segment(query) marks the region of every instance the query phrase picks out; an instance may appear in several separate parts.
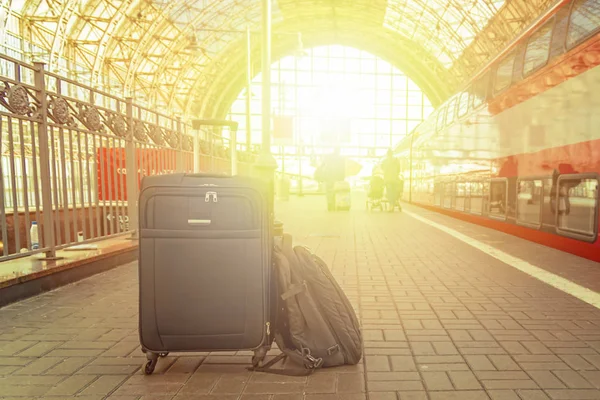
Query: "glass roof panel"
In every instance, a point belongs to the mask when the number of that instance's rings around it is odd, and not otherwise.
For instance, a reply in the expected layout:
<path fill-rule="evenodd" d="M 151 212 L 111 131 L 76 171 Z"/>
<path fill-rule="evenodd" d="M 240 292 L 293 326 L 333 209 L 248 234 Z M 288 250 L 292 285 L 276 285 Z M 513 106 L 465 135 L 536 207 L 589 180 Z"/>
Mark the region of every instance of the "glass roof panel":
<path fill-rule="evenodd" d="M 489 20 L 507 0 L 387 0 L 383 26 L 417 42 L 448 66 L 455 62 Z M 159 34 L 174 38 L 182 31 L 189 31 L 191 24 L 197 37 L 199 46 L 205 48 L 206 52 L 214 55 L 225 49 L 230 42 L 238 39 L 237 35 L 225 32 L 203 32 L 203 29 L 218 30 L 232 30 L 245 29 L 249 24 L 252 30 L 259 29 L 261 1 L 257 0 L 150 0 L 153 9 L 162 14 L 170 23 L 166 25 L 160 24 L 161 28 L 170 31 Z M 99 39 L 104 29 L 111 29 L 118 24 L 97 19 L 118 17 L 117 10 L 124 11 L 138 12 L 140 9 L 131 10 L 131 6 L 124 6 L 125 2 L 117 1 L 112 3 L 107 0 L 83 0 L 79 5 L 68 0 L 12 0 L 12 9 L 18 11 L 30 4 L 37 8 L 29 12 L 37 17 L 58 15 L 68 5 L 74 4 L 72 18 L 68 21 L 66 32 L 71 32 L 71 28 L 76 25 L 75 20 L 85 19 L 86 14 L 97 20 L 83 22 L 79 28 L 75 28 L 76 40 L 90 40 Z M 279 2 L 273 2 L 273 23 L 282 22 L 284 17 L 278 6 Z M 55 28 L 57 23 L 50 20 L 40 23 Z M 134 29 L 127 29 L 135 39 Z M 308 4 L 300 3 L 297 7 L 307 7 Z"/>
<path fill-rule="evenodd" d="M 55 63 L 66 56 L 75 58 L 72 69 L 95 68 L 94 77 L 102 73 L 97 69 L 111 65 L 124 87 L 131 88 L 131 77 L 140 72 L 151 81 L 158 81 L 165 70 L 173 67 L 176 59 L 184 65 L 196 65 L 199 69 L 190 71 L 190 78 L 205 79 L 207 87 L 213 78 L 209 73 L 217 74 L 220 67 L 214 62 L 227 63 L 243 36 L 243 31 L 249 26 L 252 31 L 259 31 L 261 21 L 261 0 L 10 0 L 1 2 L 19 15 L 25 10 L 27 14 L 20 18 L 31 24 L 31 42 L 48 56 L 51 50 L 39 47 L 51 46 L 63 55 L 50 54 L 50 62 Z M 306 33 L 333 29 L 328 22 L 311 24 L 310 20 L 321 21 L 336 15 L 340 23 L 335 26 L 341 31 L 354 28 L 358 25 L 368 33 L 381 34 L 383 30 L 396 32 L 427 58 L 437 58 L 440 64 L 431 68 L 438 72 L 441 65 L 458 79 L 463 78 L 477 65 L 481 65 L 486 54 L 492 54 L 501 43 L 483 36 L 473 44 L 481 55 L 469 60 L 461 59 L 465 50 L 477 37 L 482 29 L 502 31 L 503 37 L 514 28 L 509 24 L 515 20 L 532 20 L 531 7 L 522 6 L 530 0 L 513 0 L 520 4 L 505 10 L 488 26 L 490 20 L 507 1 L 503 0 L 365 0 L 318 2 L 310 0 L 273 0 L 272 5 L 273 25 L 276 30 L 299 29 L 296 20 L 307 22 Z M 81 57 L 70 45 L 79 47 L 89 53 Z M 21 31 L 6 27 L 11 35 L 19 35 Z M 57 31 L 61 38 L 57 41 L 48 40 Z M 542 8 L 552 0 L 536 0 Z M 202 68 L 211 65 L 211 71 Z"/>
<path fill-rule="evenodd" d="M 450 67 L 462 54 L 464 50 L 474 39 L 479 31 L 486 26 L 491 17 L 503 6 L 506 0 L 469 1 L 465 0 L 387 0 L 388 5 L 384 19 L 384 26 L 388 28 L 418 40 L 420 44 L 433 53 L 446 67 Z M 432 34 L 432 28 L 439 30 L 438 34 Z M 435 40 L 436 36 L 443 40 Z"/>

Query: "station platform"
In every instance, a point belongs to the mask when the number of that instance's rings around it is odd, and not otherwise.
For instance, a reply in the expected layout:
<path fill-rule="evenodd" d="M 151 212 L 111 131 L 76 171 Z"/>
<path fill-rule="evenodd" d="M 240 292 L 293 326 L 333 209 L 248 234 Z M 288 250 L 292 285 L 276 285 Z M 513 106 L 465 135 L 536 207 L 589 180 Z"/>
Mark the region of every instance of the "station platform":
<path fill-rule="evenodd" d="M 154 375 L 144 376 L 141 369 L 146 359 L 140 350 L 137 330 L 138 290 L 136 263 L 130 263 L 55 290 L 0 308 L 0 399 L 14 399 L 209 400 L 343 400 L 490 400 L 600 399 L 600 288 L 600 264 L 413 206 L 405 205 L 403 213 L 366 212 L 360 193 L 353 198 L 353 209 L 348 212 L 326 212 L 325 198 L 308 196 L 277 203 L 277 215 L 296 242 L 308 245 L 325 260 L 355 306 L 362 324 L 365 356 L 359 365 L 321 370 L 306 378 L 247 372 L 251 352 L 174 354 L 160 360 Z"/>

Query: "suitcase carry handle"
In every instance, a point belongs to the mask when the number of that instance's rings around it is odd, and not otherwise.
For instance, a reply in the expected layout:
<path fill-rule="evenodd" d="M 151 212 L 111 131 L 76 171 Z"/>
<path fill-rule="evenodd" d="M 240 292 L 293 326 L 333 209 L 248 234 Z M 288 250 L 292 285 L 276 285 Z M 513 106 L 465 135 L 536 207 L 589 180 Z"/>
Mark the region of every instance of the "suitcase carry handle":
<path fill-rule="evenodd" d="M 188 224 L 194 226 L 206 226 L 210 225 L 212 221 L 209 219 L 188 219 Z"/>

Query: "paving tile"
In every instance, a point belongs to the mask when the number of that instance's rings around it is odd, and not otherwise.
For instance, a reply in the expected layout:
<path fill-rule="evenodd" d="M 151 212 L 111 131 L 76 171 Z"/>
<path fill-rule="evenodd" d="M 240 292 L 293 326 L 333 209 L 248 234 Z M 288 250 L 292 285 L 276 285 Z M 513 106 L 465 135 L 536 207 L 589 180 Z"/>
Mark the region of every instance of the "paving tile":
<path fill-rule="evenodd" d="M 424 383 L 428 391 L 447 390 L 452 390 L 453 386 L 446 372 L 423 372 L 422 374 Z"/>
<path fill-rule="evenodd" d="M 313 374 L 306 379 L 306 383 L 304 389 L 306 393 L 322 393 L 320 394 L 334 393 L 336 392 L 337 382 L 338 377 L 342 374 L 337 374 L 333 372 L 327 372 L 325 373 L 317 373 Z"/>
<path fill-rule="evenodd" d="M 95 381 L 81 392 L 81 395 L 85 396 L 90 395 L 96 395 L 105 396 L 109 394 L 118 388 L 128 377 L 127 375 L 114 375 L 110 376 L 101 376 Z"/>
<path fill-rule="evenodd" d="M 469 390 L 482 389 L 482 387 L 475 376 L 471 371 L 449 371 L 448 374 L 454 386 L 458 390 Z"/>
<path fill-rule="evenodd" d="M 557 378 L 557 376 L 550 371 L 537 370 L 539 371 L 529 371 L 528 373 L 531 378 L 537 383 L 540 388 L 545 389 L 558 389 L 567 387 L 564 382 Z"/>
<path fill-rule="evenodd" d="M 556 400 L 595 400 L 600 399 L 600 390 L 592 389 L 553 389 L 551 390 L 547 390 L 546 392 L 551 399 Z"/>
<path fill-rule="evenodd" d="M 548 400 L 550 399 L 546 393 L 547 392 L 545 392 L 541 390 L 516 390 L 516 393 L 518 393 L 519 397 L 524 400 Z"/>
<path fill-rule="evenodd" d="M 431 400 L 488 400 L 490 399 L 485 391 L 441 391 L 439 392 L 434 392 L 430 393 Z"/>
<path fill-rule="evenodd" d="M 75 375 L 67 378 L 59 384 L 55 386 L 45 393 L 45 395 L 50 396 L 72 396 L 82 391 L 88 387 L 91 383 L 97 380 L 98 376 L 92 375 Z"/>
<path fill-rule="evenodd" d="M 594 388 L 594 386 L 585 379 L 577 371 L 567 370 L 552 371 L 561 381 L 565 383 L 568 388 L 575 389 L 581 389 Z"/>

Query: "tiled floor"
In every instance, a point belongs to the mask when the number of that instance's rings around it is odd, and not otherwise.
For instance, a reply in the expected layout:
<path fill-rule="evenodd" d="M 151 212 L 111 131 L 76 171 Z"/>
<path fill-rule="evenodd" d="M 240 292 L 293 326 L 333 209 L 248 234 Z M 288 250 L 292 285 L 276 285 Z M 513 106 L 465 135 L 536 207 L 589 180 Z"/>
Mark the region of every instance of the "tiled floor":
<path fill-rule="evenodd" d="M 137 265 L 128 265 L 29 300 L 0 309 L 0 398 L 107 399 L 115 400 L 166 399 L 259 400 L 263 399 L 352 400 L 491 399 L 495 400 L 600 399 L 600 311 L 509 266 L 406 214 L 366 213 L 360 200 L 350 213 L 326 213 L 324 198 L 306 197 L 278 205 L 278 216 L 298 241 L 309 245 L 329 263 L 360 315 L 364 334 L 365 356 L 361 365 L 319 371 L 311 377 L 291 377 L 246 372 L 249 357 L 246 353 L 186 355 L 174 354 L 160 360 L 154 376 L 144 376 L 140 369 L 144 361 L 137 335 Z M 508 252 L 555 273 L 563 268 L 575 277 L 589 272 L 590 287 L 597 285 L 598 264 L 412 207 L 406 209 L 483 240 Z"/>

